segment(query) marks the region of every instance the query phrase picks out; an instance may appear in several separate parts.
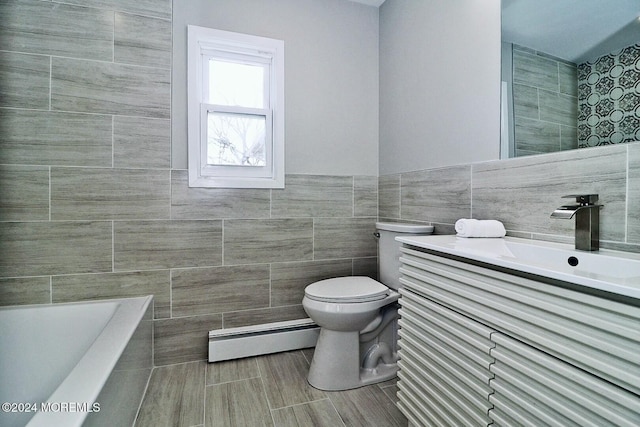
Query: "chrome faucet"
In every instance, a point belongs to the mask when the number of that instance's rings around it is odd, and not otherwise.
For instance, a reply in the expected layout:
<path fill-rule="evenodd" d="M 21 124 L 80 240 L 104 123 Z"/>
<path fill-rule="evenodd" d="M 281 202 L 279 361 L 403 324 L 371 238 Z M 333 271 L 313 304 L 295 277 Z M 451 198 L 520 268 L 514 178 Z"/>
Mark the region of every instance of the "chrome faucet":
<path fill-rule="evenodd" d="M 573 205 L 567 205 L 557 208 L 551 215 L 552 218 L 569 219 L 576 217 L 575 226 L 575 247 L 577 250 L 592 251 L 599 251 L 599 212 L 601 205 L 596 204 L 598 197 L 597 193 L 587 195 L 571 195 L 563 196 L 563 198 L 575 198 L 577 204 Z"/>

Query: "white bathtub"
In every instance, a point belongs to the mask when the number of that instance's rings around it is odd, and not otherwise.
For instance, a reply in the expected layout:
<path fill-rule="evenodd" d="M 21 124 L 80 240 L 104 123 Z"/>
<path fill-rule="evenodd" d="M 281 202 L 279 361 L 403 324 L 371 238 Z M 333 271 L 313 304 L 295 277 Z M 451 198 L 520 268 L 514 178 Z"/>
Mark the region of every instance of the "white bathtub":
<path fill-rule="evenodd" d="M 147 384 L 153 363 L 152 354 L 152 306 L 153 296 L 136 298 L 78 303 L 0 308 L 0 402 L 2 406 L 0 413 L 0 425 L 4 427 L 23 426 L 35 427 L 44 426 L 123 426 L 132 425 Z"/>

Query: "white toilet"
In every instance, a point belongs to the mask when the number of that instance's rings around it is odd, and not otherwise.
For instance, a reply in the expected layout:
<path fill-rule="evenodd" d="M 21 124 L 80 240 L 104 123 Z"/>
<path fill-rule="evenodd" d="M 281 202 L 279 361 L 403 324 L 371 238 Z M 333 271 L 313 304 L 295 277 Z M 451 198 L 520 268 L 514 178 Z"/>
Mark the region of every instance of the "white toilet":
<path fill-rule="evenodd" d="M 376 235 L 379 239 L 379 277 L 382 283 L 365 276 L 340 277 L 318 281 L 306 287 L 302 305 L 308 315 L 321 329 L 308 375 L 308 381 L 313 387 L 323 390 L 344 390 L 393 379 L 397 371 L 397 320 L 399 277 L 399 267 L 400 243 L 394 239 L 399 235 L 416 235 L 431 234 L 434 227 L 418 224 L 378 222 Z"/>

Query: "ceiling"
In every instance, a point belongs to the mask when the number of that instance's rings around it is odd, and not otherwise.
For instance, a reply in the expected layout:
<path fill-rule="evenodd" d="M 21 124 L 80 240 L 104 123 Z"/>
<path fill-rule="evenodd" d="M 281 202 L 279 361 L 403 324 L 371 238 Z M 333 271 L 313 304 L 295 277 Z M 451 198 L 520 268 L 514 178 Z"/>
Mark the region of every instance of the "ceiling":
<path fill-rule="evenodd" d="M 577 63 L 581 63 L 621 48 L 640 42 L 640 0 L 502 0 L 502 40 L 541 51 L 551 55 Z"/>
<path fill-rule="evenodd" d="M 585 62 L 621 48 L 640 42 L 640 0 L 502 0 L 502 40 L 534 49 L 577 63 Z M 349 0 L 374 7 L 379 7 L 386 0 Z"/>

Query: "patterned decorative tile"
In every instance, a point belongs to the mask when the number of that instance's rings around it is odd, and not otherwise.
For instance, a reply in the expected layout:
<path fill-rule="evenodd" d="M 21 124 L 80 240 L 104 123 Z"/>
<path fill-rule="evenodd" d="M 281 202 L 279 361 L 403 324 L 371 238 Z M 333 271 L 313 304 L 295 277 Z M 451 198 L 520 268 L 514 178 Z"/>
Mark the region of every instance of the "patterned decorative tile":
<path fill-rule="evenodd" d="M 35 0 L 5 0 L 0 9 L 0 49 L 48 55 L 89 59 L 111 61 L 113 56 L 113 36 L 114 16 L 110 11 Z"/>
<path fill-rule="evenodd" d="M 28 108 L 33 109 L 49 109 L 49 102 L 50 58 L 45 56 L 0 51 L 0 107 Z"/>
<path fill-rule="evenodd" d="M 101 62 L 52 57 L 51 89 L 51 106 L 53 110 L 72 111 L 164 118 L 170 118 L 170 70 Z"/>
<path fill-rule="evenodd" d="M 126 273 L 112 273 L 67 275 L 53 276 L 52 281 L 53 303 L 134 297 L 154 295 L 154 315 L 156 319 L 170 317 L 170 277 L 169 270 L 159 270 L 155 271 L 141 271 Z"/>
<path fill-rule="evenodd" d="M 262 263 L 303 260 L 311 260 L 313 250 L 313 219 L 244 220 L 234 219 L 224 221 L 224 265 L 255 263 Z"/>
<path fill-rule="evenodd" d="M 170 194 L 169 171 L 157 170 L 68 168 L 55 168 L 51 169 L 51 214 L 53 220 L 140 219 L 168 219 L 170 207 Z"/>
<path fill-rule="evenodd" d="M 402 174 L 401 196 L 402 210 L 402 220 L 408 220 L 449 223 L 453 224 L 457 219 L 470 216 L 471 207 L 471 166 L 467 165 L 407 173 Z"/>
<path fill-rule="evenodd" d="M 187 171 L 181 170 L 172 170 L 171 181 L 171 219 L 200 219 L 249 218 L 255 219 L 260 218 L 270 218 L 270 190 L 258 189 L 224 189 L 202 188 L 189 188 Z"/>
<path fill-rule="evenodd" d="M 113 162 L 115 168 L 163 168 L 168 169 L 170 165 L 170 154 L 171 138 L 170 121 L 163 119 L 153 119 L 138 117 L 114 116 L 113 121 Z"/>
<path fill-rule="evenodd" d="M 112 167 L 112 116 L 101 115 L 27 110 L 0 109 L 0 129 L 3 141 L 0 151 L 3 163 L 14 164 L 75 166 L 95 166 Z"/>
<path fill-rule="evenodd" d="M 114 269 L 117 271 L 146 269 L 213 266 L 222 264 L 222 221 L 166 221 L 159 221 L 119 221 L 114 224 Z"/>
<path fill-rule="evenodd" d="M 272 190 L 272 203 L 271 214 L 273 218 L 317 217 L 322 216 L 330 217 L 337 216 L 353 216 L 353 178 L 341 176 L 299 175 L 287 175 L 285 179 L 285 189 Z"/>
<path fill-rule="evenodd" d="M 578 66 L 579 104 L 580 115 L 578 124 L 579 130 L 579 143 L 581 147 L 589 147 L 612 144 L 623 143 L 640 140 L 640 117 L 637 107 L 640 103 L 640 94 L 638 90 L 638 81 L 640 81 L 640 70 L 637 65 L 640 60 L 640 44 L 634 44 L 623 49 L 617 53 L 608 54 Z"/>
<path fill-rule="evenodd" d="M 217 313 L 269 307 L 269 282 L 270 276 L 269 265 L 256 265 L 176 270 L 172 270 L 172 313 L 175 317 Z"/>
<path fill-rule="evenodd" d="M 111 271 L 112 265 L 111 244 L 112 227 L 110 222 L 9 222 L 0 224 L 0 277 L 38 276 L 45 275 L 102 272 Z"/>
<path fill-rule="evenodd" d="M 0 166 L 0 220 L 4 221 L 19 220 L 25 221 L 49 219 L 49 171 L 47 167 L 13 166 Z"/>
<path fill-rule="evenodd" d="M 115 47 L 114 58 L 115 62 L 137 65 L 164 68 L 171 68 L 172 40 L 171 34 L 172 30 L 171 21 L 116 12 L 115 17 Z"/>

